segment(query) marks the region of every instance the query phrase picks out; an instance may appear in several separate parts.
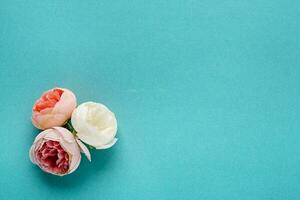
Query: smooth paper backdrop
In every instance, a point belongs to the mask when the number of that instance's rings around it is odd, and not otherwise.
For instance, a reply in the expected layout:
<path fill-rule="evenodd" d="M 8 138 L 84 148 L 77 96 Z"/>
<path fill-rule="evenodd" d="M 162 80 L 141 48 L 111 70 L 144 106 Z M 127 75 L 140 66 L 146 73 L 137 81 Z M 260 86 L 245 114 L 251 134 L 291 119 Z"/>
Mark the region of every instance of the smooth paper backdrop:
<path fill-rule="evenodd" d="M 28 1 L 0 0 L 0 199 L 54 199 L 108 199 L 112 200 L 155 199 L 193 199 L 224 200 L 245 199 L 292 200 L 299 199 L 300 191 L 300 80 L 300 1 L 292 0 L 227 0 L 208 0 L 96 1 L 62 0 Z M 118 142 L 112 149 L 92 152 L 92 164 L 83 157 L 81 165 L 75 173 L 65 177 L 57 177 L 46 174 L 30 163 L 28 151 L 38 131 L 31 124 L 31 107 L 42 92 L 56 86 L 69 88 L 76 93 L 79 103 L 90 100 L 103 103 L 115 112 L 119 123 Z"/>

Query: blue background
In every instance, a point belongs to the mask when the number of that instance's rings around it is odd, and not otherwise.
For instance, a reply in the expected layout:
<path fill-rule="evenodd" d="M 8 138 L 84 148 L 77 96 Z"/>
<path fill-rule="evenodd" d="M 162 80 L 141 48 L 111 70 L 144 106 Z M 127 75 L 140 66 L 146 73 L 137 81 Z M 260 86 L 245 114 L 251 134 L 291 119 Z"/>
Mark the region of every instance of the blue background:
<path fill-rule="evenodd" d="M 71 0 L 22 1 L 0 0 L 0 155 L 0 199 L 98 199 L 207 199 L 211 200 L 254 199 L 299 199 L 300 191 L 300 90 L 300 0 L 227 0 L 215 0 L 89 1 Z M 44 173 L 31 163 L 28 157 L 28 151 L 34 138 L 38 132 L 30 123 L 32 105 L 42 92 L 56 86 L 65 87 L 74 91 L 80 103 L 90 100 L 104 103 L 115 112 L 119 123 L 118 142 L 112 149 L 92 152 L 92 164 L 83 157 L 81 165 L 75 173 L 65 177 L 56 177 Z"/>

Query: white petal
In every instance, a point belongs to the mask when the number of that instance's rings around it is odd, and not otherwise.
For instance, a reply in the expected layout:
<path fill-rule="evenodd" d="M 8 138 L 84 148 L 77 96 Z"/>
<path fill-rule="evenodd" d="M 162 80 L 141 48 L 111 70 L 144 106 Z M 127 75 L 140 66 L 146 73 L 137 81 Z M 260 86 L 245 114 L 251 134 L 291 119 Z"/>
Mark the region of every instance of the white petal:
<path fill-rule="evenodd" d="M 115 137 L 117 130 L 117 121 L 113 112 L 110 111 L 107 107 L 102 104 L 91 102 L 87 102 L 78 106 L 73 112 L 71 120 L 73 126 L 77 133 L 78 138 L 84 142 L 90 145 L 100 147 L 105 146 L 112 141 Z"/>
<path fill-rule="evenodd" d="M 105 145 L 96 147 L 94 148 L 98 149 L 107 149 L 111 147 L 116 143 L 118 139 L 116 138 L 114 138 L 111 142 Z"/>

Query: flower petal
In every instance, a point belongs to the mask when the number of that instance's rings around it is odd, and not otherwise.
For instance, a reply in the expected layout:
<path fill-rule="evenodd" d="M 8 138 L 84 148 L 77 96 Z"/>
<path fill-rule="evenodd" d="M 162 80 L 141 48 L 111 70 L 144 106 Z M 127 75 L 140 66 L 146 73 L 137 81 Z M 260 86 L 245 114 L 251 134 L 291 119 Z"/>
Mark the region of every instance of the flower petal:
<path fill-rule="evenodd" d="M 116 143 L 118 139 L 116 138 L 114 138 L 111 142 L 105 145 L 96 147 L 94 148 L 98 149 L 107 149 L 111 147 Z"/>
<path fill-rule="evenodd" d="M 35 145 L 32 145 L 30 149 L 29 154 L 30 159 L 33 164 L 36 164 L 35 156 L 34 153 Z"/>
<path fill-rule="evenodd" d="M 84 153 L 88 160 L 91 161 L 91 156 L 90 152 L 86 146 L 78 139 L 76 137 L 76 140 L 80 148 L 82 153 Z"/>
<path fill-rule="evenodd" d="M 113 112 L 110 111 L 105 105 L 98 103 L 91 102 L 87 102 L 80 105 L 73 111 L 71 119 L 72 124 L 74 128 L 77 132 L 77 137 L 84 142 L 90 145 L 99 147 L 104 146 L 111 142 L 115 136 L 117 132 L 117 121 Z"/>

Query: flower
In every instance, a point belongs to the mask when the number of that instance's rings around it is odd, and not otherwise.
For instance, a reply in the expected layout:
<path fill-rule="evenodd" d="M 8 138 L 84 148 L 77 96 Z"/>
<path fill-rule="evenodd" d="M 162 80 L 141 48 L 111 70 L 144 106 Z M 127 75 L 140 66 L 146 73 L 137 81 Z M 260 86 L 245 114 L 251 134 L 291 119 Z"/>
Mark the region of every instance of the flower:
<path fill-rule="evenodd" d="M 90 145 L 95 147 L 97 149 L 104 149 L 108 148 L 112 146 L 116 143 L 117 139 L 115 137 L 117 130 L 117 121 L 113 112 L 110 111 L 107 107 L 102 104 L 93 102 L 87 102 L 78 106 L 72 113 L 71 122 L 73 126 L 77 133 L 77 137 L 84 142 Z"/>
<path fill-rule="evenodd" d="M 81 156 L 80 151 L 84 152 L 90 161 L 90 154 L 88 150 L 78 139 L 78 142 L 70 131 L 64 128 L 60 127 L 53 127 L 53 128 L 42 131 L 35 139 L 33 144 L 30 149 L 29 155 L 32 162 L 40 167 L 44 171 L 52 174 L 61 176 L 66 175 L 71 173 L 77 169 L 79 165 L 81 160 Z"/>
<path fill-rule="evenodd" d="M 38 128 L 44 130 L 56 126 L 61 126 L 70 118 L 72 113 L 76 106 L 76 98 L 74 94 L 69 90 L 61 88 L 55 88 L 45 92 L 41 97 L 41 98 L 36 101 L 32 109 L 32 122 L 34 126 Z"/>

